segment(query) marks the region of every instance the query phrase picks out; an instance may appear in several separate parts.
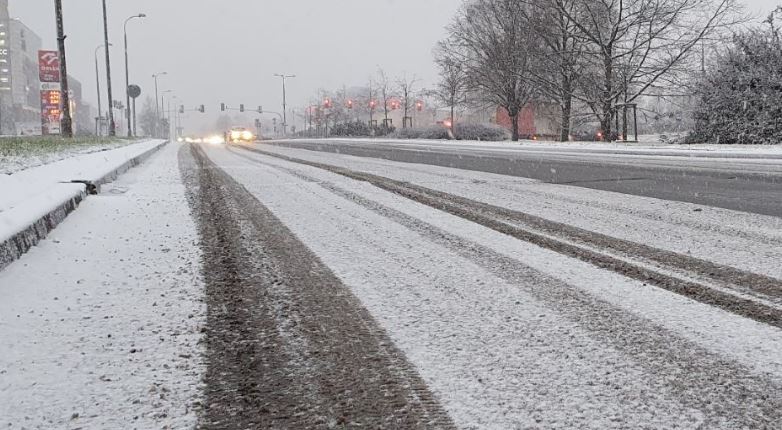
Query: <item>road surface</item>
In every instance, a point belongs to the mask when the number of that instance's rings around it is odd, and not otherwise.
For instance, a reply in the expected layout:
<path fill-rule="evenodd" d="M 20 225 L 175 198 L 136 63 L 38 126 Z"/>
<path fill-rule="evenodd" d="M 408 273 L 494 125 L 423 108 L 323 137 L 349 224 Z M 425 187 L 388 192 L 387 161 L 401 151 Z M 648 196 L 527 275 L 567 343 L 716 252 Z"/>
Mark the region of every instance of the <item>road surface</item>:
<path fill-rule="evenodd" d="M 437 143 L 372 142 L 352 141 L 316 141 L 294 140 L 274 142 L 276 145 L 391 160 L 457 168 L 530 178 L 554 184 L 562 184 L 705 205 L 782 217 L 782 160 L 778 157 L 738 155 L 724 152 L 668 151 L 662 153 L 652 149 L 629 151 L 615 150 L 589 150 L 577 147 L 570 149 L 559 147 L 517 147 L 507 144 L 508 148 L 485 145 L 453 145 Z"/>
<path fill-rule="evenodd" d="M 97 320 L 75 318 L 81 330 L 68 337 L 69 319 L 25 325 L 14 317 L 36 307 L 35 296 L 0 304 L 0 322 L 15 329 L 0 332 L 0 346 L 16 339 L 10 359 L 0 355 L 0 413 L 10 423 L 98 427 L 109 424 L 217 428 L 595 428 L 780 428 L 782 418 L 782 218 L 773 215 L 777 190 L 763 195 L 755 210 L 736 211 L 728 197 L 741 198 L 738 185 L 715 192 L 719 205 L 693 195 L 664 199 L 660 195 L 669 185 L 619 192 L 600 181 L 584 182 L 597 155 L 577 173 L 573 154 L 514 154 L 512 174 L 498 174 L 475 148 L 399 150 L 356 143 L 273 143 L 246 145 L 171 145 L 125 184 L 144 215 L 132 227 L 158 217 L 178 227 L 165 238 L 153 227 L 136 242 L 126 229 L 119 230 L 113 257 L 124 267 L 151 252 L 143 271 L 163 278 L 153 289 L 155 299 L 174 279 L 178 296 L 155 300 L 204 304 L 203 311 L 172 308 L 175 319 L 146 310 L 141 316 L 158 331 L 185 331 L 199 342 L 173 347 L 176 366 L 164 367 L 157 354 L 146 359 L 155 376 L 179 388 L 170 396 L 189 407 L 179 410 L 168 400 L 125 404 L 125 408 L 151 411 L 137 422 L 131 413 L 113 412 L 114 421 L 103 418 L 90 395 L 72 398 L 82 414 L 75 418 L 60 408 L 33 405 L 63 404 L 63 382 L 36 376 L 90 365 L 50 360 L 21 365 L 21 357 L 84 353 L 80 335 Z M 670 160 L 645 154 L 621 157 L 629 176 L 644 168 L 651 179 L 679 170 L 703 182 L 730 172 L 749 186 L 774 183 L 780 160 L 707 157 Z M 0 274 L 0 293 L 12 298 L 27 283 L 56 274 L 58 257 L 68 258 L 87 221 L 99 223 L 100 212 L 85 220 L 80 208 L 55 233 L 57 247 L 47 242 Z M 112 383 L 85 376 L 82 393 L 120 382 L 124 400 L 146 390 L 133 366 L 126 370 L 105 365 L 109 351 L 90 346 L 91 375 L 110 374 Z M 86 287 L 100 291 L 111 265 L 84 263 L 93 275 L 62 293 L 103 309 L 105 297 L 77 295 Z M 160 334 L 136 330 L 134 308 L 128 306 L 129 334 L 146 352 Z M 24 341 L 50 325 L 57 325 L 61 343 L 28 347 Z M 169 240 L 178 241 L 179 266 L 172 266 L 171 253 L 153 253 Z M 121 300 L 132 301 L 151 278 L 121 290 Z M 196 256 L 200 276 L 186 288 L 180 281 L 187 276 Z M 551 181 L 521 169 L 538 164 L 538 174 L 554 169 L 559 180 Z M 64 304 L 47 296 L 44 306 L 67 315 Z M 26 387 L 23 403 L 3 387 Z M 109 227 L 96 226 L 105 241 L 111 236 Z M 192 386 L 193 371 L 199 374 L 201 385 Z M 443 166 L 447 159 L 463 168 Z M 144 362 L 134 353 L 134 367 Z M 613 175 L 607 163 L 602 173 Z"/>

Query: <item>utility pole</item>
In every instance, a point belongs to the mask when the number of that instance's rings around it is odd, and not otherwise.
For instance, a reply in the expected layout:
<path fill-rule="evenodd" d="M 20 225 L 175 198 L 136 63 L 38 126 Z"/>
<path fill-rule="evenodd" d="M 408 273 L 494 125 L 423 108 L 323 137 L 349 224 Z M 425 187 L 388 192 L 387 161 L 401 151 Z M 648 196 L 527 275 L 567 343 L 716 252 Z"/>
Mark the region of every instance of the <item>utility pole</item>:
<path fill-rule="evenodd" d="M 95 60 L 96 85 L 97 89 L 98 118 L 96 121 L 96 135 L 99 136 L 103 133 L 101 131 L 102 127 L 101 125 L 102 119 L 102 111 L 101 96 L 100 81 L 99 64 L 97 55 L 99 50 L 104 46 L 100 44 L 96 49 L 94 54 Z"/>
<path fill-rule="evenodd" d="M 62 8 L 62 0 L 55 0 L 55 7 L 57 30 L 57 37 L 59 54 L 60 72 L 60 84 L 62 112 L 61 125 L 61 136 L 68 138 L 73 138 L 73 132 L 70 104 L 65 45 L 65 39 Z"/>
<path fill-rule="evenodd" d="M 102 0 L 104 28 L 104 39 L 106 63 L 107 85 L 108 108 L 109 130 L 109 136 L 112 137 L 116 136 L 116 125 L 114 119 L 113 104 L 113 100 L 111 78 L 110 53 L 109 44 L 108 30 L 107 13 L 106 0 Z M 62 0 L 56 0 L 58 3 Z"/>
<path fill-rule="evenodd" d="M 287 126 L 287 116 L 286 93 L 286 87 L 285 83 L 287 78 L 294 78 L 297 76 L 295 75 L 274 74 L 274 76 L 282 78 L 283 103 L 283 122 L 282 127 L 283 135 L 287 134 L 286 130 Z"/>
<path fill-rule="evenodd" d="M 158 77 L 160 76 L 167 75 L 167 72 L 163 71 L 165 72 L 160 72 L 152 75 L 154 80 L 155 88 L 156 112 L 156 120 L 154 130 L 155 128 L 155 137 L 160 137 L 160 129 L 159 131 L 161 119 L 160 114 L 160 99 L 158 91 Z"/>
<path fill-rule="evenodd" d="M 128 107 L 127 111 L 128 137 L 134 137 L 134 130 L 132 116 L 131 103 L 129 91 L 130 86 L 129 79 L 128 50 L 127 23 L 134 18 L 146 18 L 145 14 L 141 13 L 136 15 L 132 16 L 125 20 L 123 27 L 124 39 L 125 74 L 125 83 L 126 103 Z"/>

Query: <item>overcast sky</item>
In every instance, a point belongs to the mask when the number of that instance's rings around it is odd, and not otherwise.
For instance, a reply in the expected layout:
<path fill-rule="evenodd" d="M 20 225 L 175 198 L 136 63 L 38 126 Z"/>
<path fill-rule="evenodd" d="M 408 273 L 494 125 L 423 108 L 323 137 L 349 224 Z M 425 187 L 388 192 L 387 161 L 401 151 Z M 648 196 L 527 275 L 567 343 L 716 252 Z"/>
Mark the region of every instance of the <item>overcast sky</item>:
<path fill-rule="evenodd" d="M 281 102 L 281 85 L 274 73 L 296 74 L 297 78 L 288 83 L 288 105 L 303 106 L 321 88 L 331 89 L 364 84 L 380 65 L 392 76 L 405 72 L 419 76 L 425 86 L 436 80 L 436 72 L 431 59 L 432 46 L 444 35 L 444 27 L 460 5 L 460 0 L 108 0 L 110 41 L 114 44 L 112 51 L 112 75 L 115 99 L 122 99 L 124 83 L 124 62 L 122 46 L 122 23 L 128 17 L 143 11 L 149 18 L 129 22 L 131 80 L 141 85 L 146 94 L 155 93 L 151 74 L 165 70 L 170 74 L 160 80 L 161 87 L 173 89 L 188 107 L 203 103 L 214 114 L 222 101 L 231 105 L 264 106 L 267 110 L 279 109 Z M 95 104 L 94 50 L 103 40 L 100 0 L 63 0 L 69 72 L 83 83 L 85 98 Z M 56 48 L 54 10 L 52 0 L 10 0 L 11 16 L 20 19 L 42 36 L 45 48 Z"/>
<path fill-rule="evenodd" d="M 152 73 L 165 71 L 170 74 L 160 80 L 161 87 L 173 90 L 188 107 L 204 103 L 210 112 L 207 122 L 211 125 L 221 102 L 280 109 L 281 101 L 280 83 L 273 73 L 297 74 L 297 78 L 289 82 L 288 100 L 291 106 L 304 106 L 319 88 L 331 89 L 364 84 L 382 66 L 391 77 L 403 73 L 416 74 L 427 87 L 437 80 L 431 57 L 432 46 L 444 36 L 444 29 L 462 2 L 458 0 L 107 0 L 109 17 L 115 99 L 123 99 L 124 67 L 122 44 L 122 24 L 127 17 L 143 12 L 149 17 L 128 23 L 130 46 L 131 81 L 141 85 L 146 96 L 154 92 Z M 69 73 L 83 82 L 85 99 L 95 104 L 94 50 L 104 40 L 100 0 L 63 0 Z M 52 0 L 10 0 L 11 16 L 22 20 L 44 39 L 44 48 L 56 48 L 54 10 Z M 782 0 L 746 0 L 751 10 L 766 13 Z M 191 122 L 200 117 L 190 113 Z"/>

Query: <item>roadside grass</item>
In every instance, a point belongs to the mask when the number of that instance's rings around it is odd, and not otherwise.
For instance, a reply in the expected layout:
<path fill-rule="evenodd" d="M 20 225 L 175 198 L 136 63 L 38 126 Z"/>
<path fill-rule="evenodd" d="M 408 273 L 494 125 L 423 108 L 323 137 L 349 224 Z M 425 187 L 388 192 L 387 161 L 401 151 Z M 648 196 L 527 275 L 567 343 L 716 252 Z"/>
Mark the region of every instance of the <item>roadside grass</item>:
<path fill-rule="evenodd" d="M 6 137 L 0 138 L 0 173 L 8 174 L 31 167 L 49 163 L 77 155 L 121 147 L 138 141 L 133 139 L 83 136 L 66 139 L 55 136 L 21 136 L 19 137 Z"/>

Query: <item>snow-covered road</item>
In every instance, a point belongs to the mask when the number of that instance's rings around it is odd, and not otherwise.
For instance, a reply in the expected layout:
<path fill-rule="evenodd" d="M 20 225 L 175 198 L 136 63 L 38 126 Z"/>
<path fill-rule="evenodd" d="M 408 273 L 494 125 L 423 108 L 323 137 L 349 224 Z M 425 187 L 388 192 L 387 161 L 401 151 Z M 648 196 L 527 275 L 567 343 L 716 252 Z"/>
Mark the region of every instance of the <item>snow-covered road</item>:
<path fill-rule="evenodd" d="M 518 177 L 265 145 L 172 145 L 85 203 L 42 244 L 0 273 L 0 415 L 10 428 L 208 427 L 227 428 L 542 428 L 778 428 L 782 423 L 782 219 L 707 206 L 549 183 Z"/>
<path fill-rule="evenodd" d="M 601 235 L 599 240 L 575 245 L 633 263 L 687 285 L 684 289 L 642 281 L 629 270 L 606 270 L 594 261 L 528 242 L 403 195 L 320 168 L 233 147 L 207 147 L 208 156 L 266 206 L 351 289 L 418 370 L 459 426 L 486 428 L 742 428 L 775 422 L 782 417 L 782 344 L 779 259 L 781 239 L 778 218 L 550 184 L 504 176 L 282 148 L 260 146 L 262 150 L 336 167 L 398 180 L 523 213 Z M 709 297 L 715 291 L 736 302 L 725 304 Z M 640 249 L 613 246 L 616 241 L 646 245 Z M 688 297 L 686 291 L 692 284 L 703 290 Z M 697 265 L 691 270 L 675 261 L 679 258 Z M 566 235 L 557 239 L 572 243 L 580 237 Z M 763 316 L 746 309 L 761 305 Z M 557 238 L 555 230 L 542 233 Z"/>

